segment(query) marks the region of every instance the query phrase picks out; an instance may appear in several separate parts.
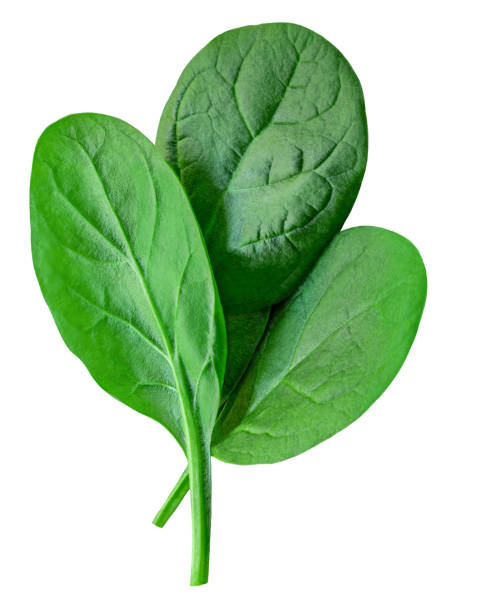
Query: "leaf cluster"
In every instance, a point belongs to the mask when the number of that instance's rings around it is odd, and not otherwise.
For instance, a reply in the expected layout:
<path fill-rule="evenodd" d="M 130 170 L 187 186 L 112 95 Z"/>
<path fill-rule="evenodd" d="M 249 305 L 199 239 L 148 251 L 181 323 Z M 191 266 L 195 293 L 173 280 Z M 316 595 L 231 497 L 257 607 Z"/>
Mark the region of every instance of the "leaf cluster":
<path fill-rule="evenodd" d="M 358 227 L 340 231 L 356 199 L 367 162 L 367 128 L 362 87 L 349 63 L 334 46 L 314 32 L 298 25 L 278 23 L 240 28 L 221 34 L 199 52 L 185 68 L 162 113 L 155 146 L 134 128 L 117 118 L 91 113 L 71 115 L 47 127 L 36 145 L 31 178 L 31 217 L 33 262 L 41 289 L 65 344 L 81 359 L 100 386 L 123 403 L 165 425 L 184 451 L 188 467 L 153 522 L 162 527 L 190 488 L 193 533 L 191 584 L 203 584 L 208 578 L 211 508 L 211 456 L 235 464 L 275 463 L 300 454 L 348 426 L 375 402 L 397 374 L 415 337 L 426 298 L 426 273 L 419 253 L 408 240 L 391 231 L 373 227 Z"/>

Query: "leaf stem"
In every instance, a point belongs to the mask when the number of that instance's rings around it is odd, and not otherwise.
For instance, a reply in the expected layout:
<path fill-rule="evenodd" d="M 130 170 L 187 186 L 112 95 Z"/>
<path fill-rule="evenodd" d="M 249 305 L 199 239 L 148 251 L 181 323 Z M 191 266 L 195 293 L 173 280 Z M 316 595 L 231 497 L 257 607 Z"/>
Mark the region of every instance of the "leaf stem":
<path fill-rule="evenodd" d="M 190 485 L 190 491 L 192 526 L 192 552 L 190 585 L 194 586 L 208 583 L 211 518 L 211 472 L 210 443 L 204 437 L 194 412 L 187 389 L 183 368 L 179 367 L 175 372 L 177 385 L 179 390 L 181 409 L 186 446 L 186 454 L 188 462 L 188 481 Z"/>
<path fill-rule="evenodd" d="M 200 451 L 191 454 L 189 458 L 188 479 L 190 486 L 191 512 L 192 518 L 192 552 L 190 585 L 195 586 L 208 583 L 210 542 L 211 514 L 211 484 L 210 455 L 200 447 L 194 451 Z"/>
<path fill-rule="evenodd" d="M 169 496 L 162 507 L 153 519 L 153 524 L 159 527 L 164 527 L 165 524 L 178 507 L 189 490 L 189 479 L 188 468 L 186 468 L 177 482 Z"/>

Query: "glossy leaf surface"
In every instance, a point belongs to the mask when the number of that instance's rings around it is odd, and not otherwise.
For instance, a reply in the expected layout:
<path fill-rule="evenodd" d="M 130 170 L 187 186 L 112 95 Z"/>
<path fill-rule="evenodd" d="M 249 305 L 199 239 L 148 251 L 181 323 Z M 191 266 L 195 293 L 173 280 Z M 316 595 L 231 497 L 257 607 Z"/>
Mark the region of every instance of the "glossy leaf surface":
<path fill-rule="evenodd" d="M 219 401 L 226 359 L 226 339 L 223 315 L 202 237 L 187 198 L 177 178 L 151 143 L 135 129 L 120 120 L 101 115 L 83 114 L 69 116 L 50 126 L 39 139 L 34 156 L 31 183 L 32 250 L 35 268 L 42 291 L 61 334 L 71 351 L 83 361 L 96 381 L 109 393 L 134 409 L 162 423 L 175 437 L 187 453 L 197 498 L 196 512 L 202 515 L 203 544 L 208 546 L 210 484 L 209 445 Z"/>
<path fill-rule="evenodd" d="M 426 275 L 422 260 L 417 250 L 408 240 L 390 231 L 371 227 L 358 227 L 341 232 L 331 243 L 298 291 L 272 315 L 264 338 L 246 375 L 221 414 L 214 433 L 213 455 L 225 461 L 240 464 L 273 463 L 294 456 L 316 445 L 352 423 L 380 396 L 393 379 L 404 361 L 416 334 L 426 298 Z"/>
<path fill-rule="evenodd" d="M 343 224 L 354 202 L 364 173 L 367 156 L 367 127 L 361 86 L 350 65 L 338 50 L 321 36 L 303 27 L 292 24 L 274 23 L 235 29 L 218 36 L 194 57 L 184 70 L 163 112 L 157 136 L 157 147 L 174 168 L 186 189 L 204 234 L 224 307 L 233 312 L 256 310 L 278 302 L 291 294 L 317 259 L 319 254 Z"/>

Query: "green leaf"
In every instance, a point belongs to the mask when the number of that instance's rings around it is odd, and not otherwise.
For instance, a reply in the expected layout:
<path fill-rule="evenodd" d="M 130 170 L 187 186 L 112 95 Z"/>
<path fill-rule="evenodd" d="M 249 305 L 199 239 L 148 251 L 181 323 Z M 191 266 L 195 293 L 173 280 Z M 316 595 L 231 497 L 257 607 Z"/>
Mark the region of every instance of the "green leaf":
<path fill-rule="evenodd" d="M 292 297 L 273 314 L 265 336 L 243 380 L 222 411 L 214 433 L 212 453 L 221 460 L 241 464 L 273 463 L 299 454 L 328 438 L 349 425 L 371 406 L 393 380 L 405 359 L 416 334 L 426 298 L 426 272 L 421 258 L 415 247 L 406 239 L 390 231 L 371 227 L 358 227 L 340 233 L 330 244 L 303 284 Z"/>
<path fill-rule="evenodd" d="M 208 552 L 210 521 L 210 439 L 218 407 L 226 359 L 226 336 L 222 310 L 202 237 L 187 198 L 179 181 L 152 144 L 133 127 L 115 118 L 93 114 L 68 116 L 47 128 L 38 141 L 34 157 L 31 182 L 32 251 L 35 269 L 43 294 L 63 338 L 70 350 L 81 359 L 100 386 L 122 402 L 163 424 L 175 437 L 186 452 L 192 489 L 192 516 L 194 532 L 192 583 L 205 582 L 208 574 Z"/>
<path fill-rule="evenodd" d="M 361 227 L 344 231 L 334 239 L 296 294 L 274 312 L 268 324 L 265 336 L 238 388 L 233 392 L 219 416 L 214 433 L 212 453 L 219 459 L 240 464 L 270 463 L 283 460 L 307 450 L 352 423 L 376 400 L 391 382 L 400 368 L 414 339 L 427 295 L 425 270 L 419 253 L 409 241 L 395 233 L 377 228 Z M 189 490 L 189 476 L 186 470 L 154 520 L 154 524 L 163 527 Z"/>
<path fill-rule="evenodd" d="M 290 295 L 316 261 L 320 253 L 343 224 L 353 205 L 365 170 L 367 155 L 367 127 L 361 86 L 350 65 L 338 50 L 322 37 L 306 28 L 292 24 L 274 23 L 235 29 L 218 36 L 194 57 L 184 70 L 166 106 L 160 121 L 156 143 L 163 156 L 172 164 L 186 189 L 204 234 L 224 307 L 233 313 L 254 310 L 276 303 Z"/>
<path fill-rule="evenodd" d="M 234 315 L 228 315 L 225 319 L 228 343 L 228 354 L 221 403 L 222 405 L 235 388 L 248 366 L 265 330 L 270 314 L 270 309 L 266 309 L 259 311 Z"/>

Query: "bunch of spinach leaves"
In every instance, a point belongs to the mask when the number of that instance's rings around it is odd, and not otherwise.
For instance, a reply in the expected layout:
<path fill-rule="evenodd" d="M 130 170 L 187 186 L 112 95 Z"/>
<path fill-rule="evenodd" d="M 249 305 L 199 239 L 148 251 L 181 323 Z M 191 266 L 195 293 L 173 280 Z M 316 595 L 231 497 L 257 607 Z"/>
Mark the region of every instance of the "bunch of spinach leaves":
<path fill-rule="evenodd" d="M 44 296 L 62 336 L 70 350 L 81 359 L 100 386 L 123 403 L 165 425 L 184 450 L 188 466 L 153 523 L 163 526 L 190 488 L 193 537 L 191 584 L 204 584 L 208 578 L 211 507 L 210 456 L 236 464 L 275 463 L 304 452 L 352 423 L 380 396 L 398 372 L 415 337 L 426 298 L 426 274 L 420 254 L 409 241 L 395 233 L 375 227 L 358 227 L 339 232 L 358 194 L 367 159 L 367 129 L 362 90 L 354 71 L 337 49 L 316 33 L 298 25 L 277 23 L 235 29 L 218 36 L 188 63 L 162 114 L 155 146 L 129 124 L 112 117 L 92 113 L 71 115 L 49 126 L 39 139 L 34 156 L 31 183 L 32 252 L 36 273 Z"/>

